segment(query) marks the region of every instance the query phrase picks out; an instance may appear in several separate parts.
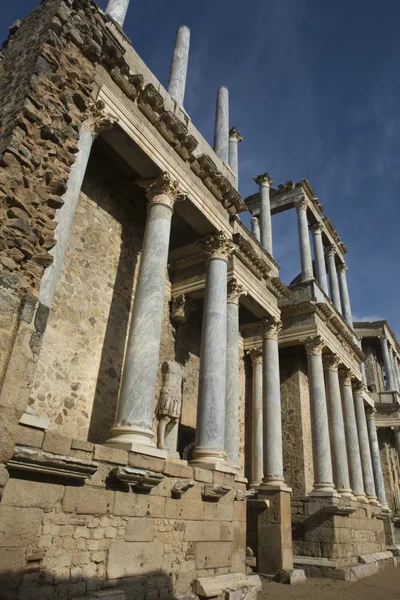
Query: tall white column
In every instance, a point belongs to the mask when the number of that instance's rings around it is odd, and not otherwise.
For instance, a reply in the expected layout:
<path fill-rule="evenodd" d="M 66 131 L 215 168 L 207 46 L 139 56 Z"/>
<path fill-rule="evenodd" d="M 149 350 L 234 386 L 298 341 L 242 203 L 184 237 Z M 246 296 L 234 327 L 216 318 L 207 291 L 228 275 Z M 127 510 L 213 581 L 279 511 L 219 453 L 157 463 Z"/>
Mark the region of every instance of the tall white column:
<path fill-rule="evenodd" d="M 257 216 L 253 216 L 251 220 L 252 232 L 256 239 L 260 242 L 260 232 L 259 219 Z"/>
<path fill-rule="evenodd" d="M 368 502 L 365 494 L 361 461 L 360 451 L 354 401 L 352 387 L 352 376 L 350 371 L 345 370 L 342 374 L 341 383 L 343 412 L 345 427 L 347 453 L 351 486 L 353 493 L 357 500 L 364 502 Z"/>
<path fill-rule="evenodd" d="M 236 176 L 235 187 L 237 191 L 239 187 L 239 178 L 238 180 L 239 172 L 238 147 L 238 144 L 242 142 L 243 138 L 238 130 L 234 127 L 232 127 L 229 132 L 229 165 Z"/>
<path fill-rule="evenodd" d="M 353 497 L 350 482 L 348 462 L 347 457 L 345 432 L 342 406 L 338 371 L 339 361 L 338 356 L 330 354 L 323 358 L 326 369 L 327 392 L 330 418 L 329 420 L 330 426 L 331 445 L 334 480 L 337 490 L 342 496 Z"/>
<path fill-rule="evenodd" d="M 388 509 L 388 504 L 386 498 L 380 454 L 375 417 L 376 409 L 368 406 L 366 413 L 368 433 L 370 443 L 372 464 L 374 473 L 375 487 L 379 502 L 380 502 L 383 508 Z"/>
<path fill-rule="evenodd" d="M 153 421 L 158 364 L 162 327 L 162 321 L 171 225 L 174 203 L 180 194 L 178 182 L 171 179 L 165 172 L 158 179 L 147 185 L 148 211 L 140 264 L 122 376 L 116 422 L 110 433 L 111 437 L 106 444 L 129 450 L 135 449 L 136 445 L 155 447 L 153 428 Z"/>
<path fill-rule="evenodd" d="M 400 393 L 400 371 L 397 354 L 395 353 L 393 356 L 393 362 L 395 379 L 397 384 L 397 389 Z"/>
<path fill-rule="evenodd" d="M 383 359 L 384 365 L 386 373 L 387 387 L 388 391 L 392 391 L 396 389 L 395 381 L 391 363 L 389 351 L 388 340 L 386 336 L 382 336 L 380 337 Z"/>
<path fill-rule="evenodd" d="M 200 363 L 199 390 L 196 432 L 196 440 L 193 463 L 211 467 L 225 461 L 226 456 L 225 447 L 225 416 L 226 394 L 227 356 L 227 263 L 234 246 L 232 242 L 224 233 L 220 232 L 208 238 L 203 244 L 203 248 L 207 256 L 206 281 L 203 316 Z"/>
<path fill-rule="evenodd" d="M 317 223 L 310 228 L 312 233 L 314 246 L 315 265 L 316 275 L 317 280 L 326 295 L 329 294 L 326 268 L 325 259 L 324 248 L 322 238 L 322 228 L 321 223 Z"/>
<path fill-rule="evenodd" d="M 227 308 L 227 371 L 225 425 L 225 449 L 227 456 L 227 461 L 237 468 L 239 464 L 239 301 L 240 297 L 243 293 L 243 287 L 234 279 L 228 283 Z"/>
<path fill-rule="evenodd" d="M 229 163 L 229 93 L 227 88 L 223 86 L 218 88 L 217 96 L 216 111 L 214 135 L 214 150 L 222 161 L 227 164 Z"/>
<path fill-rule="evenodd" d="M 264 470 L 263 469 L 263 387 L 262 348 L 254 348 L 249 352 L 252 362 L 252 453 L 251 487 L 257 487 L 262 483 Z"/>
<path fill-rule="evenodd" d="M 300 254 L 302 277 L 302 281 L 308 281 L 313 279 L 313 271 L 312 258 L 309 234 L 307 211 L 308 203 L 307 199 L 303 197 L 302 199 L 298 200 L 295 204 L 297 212 Z"/>
<path fill-rule="evenodd" d="M 363 385 L 360 383 L 356 383 L 353 391 L 355 410 L 359 441 L 364 488 L 367 498 L 371 504 L 378 504 L 376 493 L 371 456 L 364 403 L 363 394 Z"/>
<path fill-rule="evenodd" d="M 316 336 L 315 338 L 307 340 L 305 344 L 308 362 L 308 372 L 310 399 L 314 466 L 314 487 L 311 494 L 319 496 L 336 496 L 337 494 L 333 481 L 332 464 L 329 431 L 327 405 L 325 387 L 322 355 L 324 343 L 320 336 Z"/>
<path fill-rule="evenodd" d="M 129 5 L 130 0 L 108 0 L 108 3 L 105 12 L 111 16 L 121 27 L 123 26 Z"/>
<path fill-rule="evenodd" d="M 337 275 L 335 258 L 336 254 L 335 247 L 331 246 L 326 249 L 328 266 L 328 270 L 330 283 L 331 295 L 331 299 L 334 306 L 339 313 L 342 313 L 342 310 L 340 297 L 338 279 Z"/>
<path fill-rule="evenodd" d="M 263 464 L 264 475 L 261 487 L 284 487 L 282 439 L 279 359 L 278 338 L 282 325 L 281 321 L 271 317 L 264 320 L 263 327 L 263 438 L 263 453 L 264 457 Z"/>
<path fill-rule="evenodd" d="M 177 31 L 169 78 L 168 91 L 171 97 L 179 104 L 183 106 L 185 92 L 188 64 L 189 57 L 190 37 L 190 28 L 184 25 L 180 27 Z"/>
<path fill-rule="evenodd" d="M 350 298 L 348 289 L 346 272 L 348 268 L 345 263 L 341 263 L 337 269 L 339 281 L 340 294 L 341 304 L 343 312 L 343 316 L 351 328 L 353 329 L 353 322 L 351 309 Z"/>
<path fill-rule="evenodd" d="M 259 185 L 260 203 L 260 244 L 272 255 L 273 250 L 272 239 L 271 206 L 270 208 L 270 188 L 273 182 L 267 172 L 254 178 L 255 183 Z"/>

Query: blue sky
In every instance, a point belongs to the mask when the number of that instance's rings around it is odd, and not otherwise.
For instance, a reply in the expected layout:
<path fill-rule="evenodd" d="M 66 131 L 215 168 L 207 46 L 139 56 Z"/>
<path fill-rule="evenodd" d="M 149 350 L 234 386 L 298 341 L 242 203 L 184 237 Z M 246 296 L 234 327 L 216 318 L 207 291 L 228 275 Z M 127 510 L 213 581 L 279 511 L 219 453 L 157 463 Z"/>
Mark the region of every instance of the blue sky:
<path fill-rule="evenodd" d="M 192 28 L 192 43 L 185 106 L 197 128 L 212 143 L 216 89 L 225 84 L 230 90 L 231 125 L 235 125 L 245 138 L 240 147 L 240 192 L 245 196 L 256 191 L 253 176 L 268 171 L 276 183 L 308 177 L 348 249 L 348 277 L 354 316 L 358 318 L 387 319 L 400 339 L 400 313 L 398 309 L 400 292 L 399 246 L 400 220 L 399 186 L 400 182 L 400 38 L 398 31 L 400 4 L 395 0 L 337 0 L 333 2 L 316 0 L 205 0 L 198 2 L 184 0 L 132 0 L 125 28 L 135 48 L 162 83 L 166 86 L 176 28 L 183 23 Z M 297 232 L 294 213 L 273 218 L 275 256 L 282 266 L 282 277 L 287 284 L 299 271 Z M 27 14 L 39 4 L 39 0 L 19 0 L 1 7 L 0 39 L 6 39 L 8 25 Z"/>

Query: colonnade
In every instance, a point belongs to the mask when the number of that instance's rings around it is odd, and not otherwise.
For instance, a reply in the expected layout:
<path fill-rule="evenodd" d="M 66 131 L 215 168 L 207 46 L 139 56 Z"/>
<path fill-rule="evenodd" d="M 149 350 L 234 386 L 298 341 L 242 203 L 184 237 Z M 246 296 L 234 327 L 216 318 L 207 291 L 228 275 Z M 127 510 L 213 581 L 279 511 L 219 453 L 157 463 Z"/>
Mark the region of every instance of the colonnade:
<path fill-rule="evenodd" d="M 386 335 L 380 337 L 383 360 L 386 376 L 386 383 L 387 391 L 395 391 L 397 390 L 400 394 L 400 370 L 398 357 L 396 351 L 390 347 L 389 341 Z"/>

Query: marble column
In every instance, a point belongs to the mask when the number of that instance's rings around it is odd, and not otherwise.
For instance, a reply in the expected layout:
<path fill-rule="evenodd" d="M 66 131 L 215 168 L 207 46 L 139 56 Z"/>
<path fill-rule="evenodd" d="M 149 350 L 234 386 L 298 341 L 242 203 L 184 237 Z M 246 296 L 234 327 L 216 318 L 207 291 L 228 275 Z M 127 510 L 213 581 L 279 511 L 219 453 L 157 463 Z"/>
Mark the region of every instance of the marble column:
<path fill-rule="evenodd" d="M 344 319 L 346 320 L 352 330 L 353 328 L 353 324 L 349 293 L 348 289 L 346 272 L 348 268 L 345 263 L 341 263 L 338 267 L 337 270 L 339 281 L 340 294 L 341 304 Z"/>
<path fill-rule="evenodd" d="M 372 464 L 373 468 L 376 492 L 380 503 L 381 503 L 382 507 L 388 509 L 388 504 L 386 498 L 385 488 L 382 469 L 376 423 L 375 418 L 376 409 L 368 406 L 366 413 L 367 424 L 371 453 Z"/>
<path fill-rule="evenodd" d="M 227 364 L 226 371 L 227 375 L 226 388 L 225 432 L 225 449 L 227 456 L 227 461 L 232 465 L 238 468 L 239 464 L 239 301 L 240 297 L 243 293 L 243 287 L 238 283 L 236 279 L 232 279 L 228 284 L 227 307 Z"/>
<path fill-rule="evenodd" d="M 254 178 L 255 183 L 259 185 L 260 205 L 260 242 L 264 249 L 272 255 L 273 250 L 272 239 L 271 209 L 270 204 L 270 188 L 273 182 L 267 172 Z"/>
<path fill-rule="evenodd" d="M 239 187 L 239 178 L 238 180 L 239 172 L 238 149 L 238 144 L 242 142 L 243 138 L 238 130 L 234 127 L 232 127 L 229 132 L 229 165 L 236 176 L 235 187 L 237 191 Z"/>
<path fill-rule="evenodd" d="M 389 352 L 388 340 L 386 336 L 381 336 L 380 338 L 382 350 L 383 360 L 386 373 L 387 389 L 388 391 L 392 391 L 396 389 L 393 371 L 392 369 L 392 365 Z"/>
<path fill-rule="evenodd" d="M 364 403 L 363 394 L 363 385 L 360 383 L 356 383 L 354 387 L 353 394 L 355 407 L 355 411 L 358 433 L 364 486 L 364 490 L 368 500 L 371 504 L 378 504 L 376 493 L 371 456 Z"/>
<path fill-rule="evenodd" d="M 227 354 L 227 263 L 234 246 L 231 241 L 224 233 L 220 232 L 200 244 L 207 256 L 206 281 L 203 316 L 200 363 L 199 390 L 196 432 L 196 439 L 193 463 L 213 467 L 224 461 L 226 457 L 225 446 L 225 416 L 226 394 Z"/>
<path fill-rule="evenodd" d="M 183 25 L 177 30 L 176 39 L 169 76 L 168 91 L 170 95 L 179 105 L 183 106 L 187 74 L 189 56 L 190 38 L 191 33 L 189 27 Z"/>
<path fill-rule="evenodd" d="M 314 488 L 310 494 L 320 496 L 337 496 L 333 481 L 332 464 L 329 431 L 328 417 L 323 365 L 322 354 L 324 346 L 324 342 L 319 335 L 314 338 L 306 340 L 305 345 L 308 363 L 308 373 L 311 413 L 312 438 L 313 444 L 314 472 Z"/>
<path fill-rule="evenodd" d="M 214 150 L 222 161 L 227 164 L 229 163 L 229 96 L 228 89 L 222 85 L 218 90 L 217 94 L 216 113 L 214 135 Z"/>
<path fill-rule="evenodd" d="M 330 283 L 331 295 L 331 299 L 334 306 L 339 313 L 342 313 L 342 310 L 340 297 L 338 279 L 337 275 L 335 258 L 336 254 L 335 247 L 331 246 L 326 249 L 328 267 L 329 279 Z"/>
<path fill-rule="evenodd" d="M 260 242 L 260 232 L 259 219 L 257 216 L 253 216 L 251 220 L 252 232 L 252 233 L 256 239 Z"/>
<path fill-rule="evenodd" d="M 264 320 L 263 325 L 263 380 L 262 384 L 263 392 L 263 465 L 264 476 L 261 488 L 284 487 L 282 437 L 279 358 L 278 338 L 282 325 L 281 321 L 272 317 Z"/>
<path fill-rule="evenodd" d="M 352 491 L 350 485 L 349 469 L 347 457 L 345 432 L 338 371 L 339 359 L 333 354 L 325 356 L 324 361 L 326 372 L 327 392 L 330 420 L 329 418 L 334 482 L 337 490 L 342 496 L 353 497 Z"/>
<path fill-rule="evenodd" d="M 252 362 L 252 457 L 251 480 L 251 487 L 257 487 L 262 483 L 264 470 L 263 469 L 263 387 L 262 348 L 254 348 L 249 352 Z"/>
<path fill-rule="evenodd" d="M 395 445 L 400 461 L 400 428 L 398 427 L 392 427 L 395 439 Z"/>
<path fill-rule="evenodd" d="M 364 502 L 368 502 L 365 494 L 361 461 L 359 442 L 352 387 L 352 377 L 350 372 L 346 370 L 342 374 L 341 383 L 342 401 L 346 439 L 347 456 L 348 460 L 350 479 L 350 483 L 353 493 L 357 500 Z"/>
<path fill-rule="evenodd" d="M 153 428 L 153 420 L 155 404 L 155 397 L 162 324 L 171 223 L 174 203 L 180 194 L 178 182 L 172 180 L 168 174 L 164 173 L 157 179 L 147 184 L 148 211 L 139 271 L 127 343 L 115 426 L 111 430 L 111 436 L 107 444 L 129 450 L 135 449 L 136 445 L 155 447 Z"/>
<path fill-rule="evenodd" d="M 310 227 L 312 234 L 313 238 L 314 250 L 315 264 L 316 276 L 318 282 L 327 296 L 329 294 L 328 287 L 326 267 L 325 260 L 324 248 L 322 238 L 322 227 L 320 222 Z"/>
<path fill-rule="evenodd" d="M 308 203 L 305 197 L 295 202 L 297 212 L 300 253 L 302 277 L 302 281 L 308 281 L 313 279 L 313 270 L 311 250 L 308 225 L 307 210 Z"/>
<path fill-rule="evenodd" d="M 94 132 L 83 125 L 79 129 L 78 152 L 70 172 L 67 190 L 63 196 L 64 205 L 57 212 L 55 218 L 57 222 L 55 233 L 56 244 L 49 252 L 53 257 L 53 262 L 45 271 L 40 284 L 39 297 L 39 302 L 50 308 L 51 308 L 67 247 L 68 240 L 88 163 L 95 136 Z"/>
<path fill-rule="evenodd" d="M 111 16 L 121 27 L 123 26 L 129 5 L 130 0 L 108 0 L 108 3 L 105 12 Z"/>
<path fill-rule="evenodd" d="M 396 354 L 394 354 L 393 357 L 393 362 L 395 378 L 397 385 L 397 389 L 400 393 L 400 370 L 398 360 L 398 358 Z"/>

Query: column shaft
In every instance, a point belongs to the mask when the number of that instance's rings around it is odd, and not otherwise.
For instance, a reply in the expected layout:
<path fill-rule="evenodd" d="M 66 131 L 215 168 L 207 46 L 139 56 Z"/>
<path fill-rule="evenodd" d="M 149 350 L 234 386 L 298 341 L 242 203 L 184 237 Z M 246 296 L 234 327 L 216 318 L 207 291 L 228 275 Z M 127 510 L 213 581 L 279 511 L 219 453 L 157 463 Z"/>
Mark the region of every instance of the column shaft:
<path fill-rule="evenodd" d="M 371 456 L 371 452 L 369 442 L 364 403 L 362 392 L 363 389 L 361 385 L 357 385 L 354 392 L 354 397 L 355 411 L 358 433 L 363 477 L 364 485 L 364 489 L 368 500 L 372 503 L 377 503 L 376 493 Z"/>
<path fill-rule="evenodd" d="M 379 501 L 383 507 L 387 508 L 388 507 L 385 490 L 382 468 L 380 454 L 375 417 L 375 409 L 370 409 L 367 414 L 367 425 L 371 451 L 371 455 L 374 475 L 375 485 L 376 490 Z"/>
<path fill-rule="evenodd" d="M 218 90 L 217 96 L 216 113 L 214 135 L 214 150 L 219 157 L 224 163 L 228 164 L 229 160 L 229 151 L 228 147 L 229 143 L 229 98 L 228 89 L 222 86 Z"/>
<path fill-rule="evenodd" d="M 387 338 L 384 335 L 381 339 L 381 343 L 384 365 L 386 371 L 387 387 L 388 391 L 392 391 L 396 388 L 394 378 L 391 360 L 390 362 L 390 357 Z"/>
<path fill-rule="evenodd" d="M 393 359 L 395 375 L 397 383 L 397 389 L 400 393 L 400 370 L 397 355 L 394 355 Z"/>
<path fill-rule="evenodd" d="M 349 293 L 348 289 L 346 272 L 348 267 L 343 263 L 338 269 L 338 273 L 340 293 L 341 304 L 344 318 L 353 330 L 353 324 Z"/>
<path fill-rule="evenodd" d="M 190 35 L 190 29 L 186 26 L 180 26 L 176 35 L 176 40 L 172 60 L 169 78 L 168 91 L 170 95 L 176 102 L 182 106 L 184 101 L 185 90 L 189 57 Z"/>
<path fill-rule="evenodd" d="M 251 487 L 259 486 L 262 482 L 264 473 L 263 466 L 263 382 L 262 349 L 253 349 L 250 353 L 253 368 L 252 379 L 252 459 L 251 482 Z"/>
<path fill-rule="evenodd" d="M 318 223 L 311 228 L 313 239 L 314 246 L 315 266 L 317 280 L 326 295 L 328 295 L 328 286 L 326 268 L 325 260 L 324 249 L 322 238 L 322 234 L 321 225 Z"/>
<path fill-rule="evenodd" d="M 362 501 L 366 501 L 364 487 L 359 444 L 357 426 L 351 381 L 351 375 L 346 374 L 342 381 L 342 397 L 344 420 L 345 425 L 346 443 L 348 461 L 351 487 L 356 498 Z"/>
<path fill-rule="evenodd" d="M 264 475 L 263 480 L 263 487 L 276 485 L 281 486 L 284 480 L 283 469 L 282 435 L 281 412 L 280 385 L 278 338 L 282 323 L 274 318 L 270 318 L 265 320 L 263 335 L 263 381 L 262 385 L 263 389 L 263 453 L 264 457 L 263 464 Z"/>
<path fill-rule="evenodd" d="M 326 359 L 327 373 L 328 400 L 330 419 L 330 429 L 334 482 L 338 492 L 344 496 L 352 497 L 352 492 L 350 486 L 349 470 L 346 449 L 346 443 L 343 414 L 342 408 L 338 370 L 338 361 L 335 356 L 331 355 Z"/>
<path fill-rule="evenodd" d="M 260 233 L 259 218 L 255 216 L 253 216 L 253 218 L 251 220 L 252 232 L 256 239 L 260 242 Z"/>
<path fill-rule="evenodd" d="M 108 0 L 108 3 L 105 12 L 111 16 L 121 27 L 123 26 L 129 5 L 130 0 Z"/>
<path fill-rule="evenodd" d="M 298 227 L 300 254 L 302 277 L 302 281 L 307 281 L 313 279 L 313 272 L 312 259 L 309 235 L 307 212 L 307 202 L 304 200 L 298 202 L 296 207 L 297 211 Z"/>
<path fill-rule="evenodd" d="M 333 304 L 338 312 L 342 313 L 342 310 L 340 298 L 339 287 L 335 259 L 335 251 L 332 247 L 327 250 L 327 257 L 329 277 L 330 283 L 331 295 L 331 299 Z"/>
<path fill-rule="evenodd" d="M 229 132 L 229 165 L 236 176 L 235 188 L 238 190 L 239 184 L 238 173 L 239 169 L 238 152 L 238 144 L 242 142 L 243 138 L 238 130 L 233 126 Z"/>
<path fill-rule="evenodd" d="M 321 495 L 336 495 L 333 480 L 328 418 L 322 356 L 322 351 L 324 344 L 320 338 L 316 337 L 305 344 L 307 353 L 308 363 L 308 371 L 310 398 L 313 447 L 314 469 L 314 486 L 312 494 Z"/>
<path fill-rule="evenodd" d="M 395 445 L 400 461 L 400 428 L 395 428 L 397 427 L 393 428 L 393 429 L 395 440 Z"/>
<path fill-rule="evenodd" d="M 267 173 L 265 173 L 253 179 L 259 185 L 260 203 L 260 244 L 272 255 L 273 250 L 272 239 L 271 206 L 270 208 L 270 187 L 272 184 L 272 180 Z"/>

